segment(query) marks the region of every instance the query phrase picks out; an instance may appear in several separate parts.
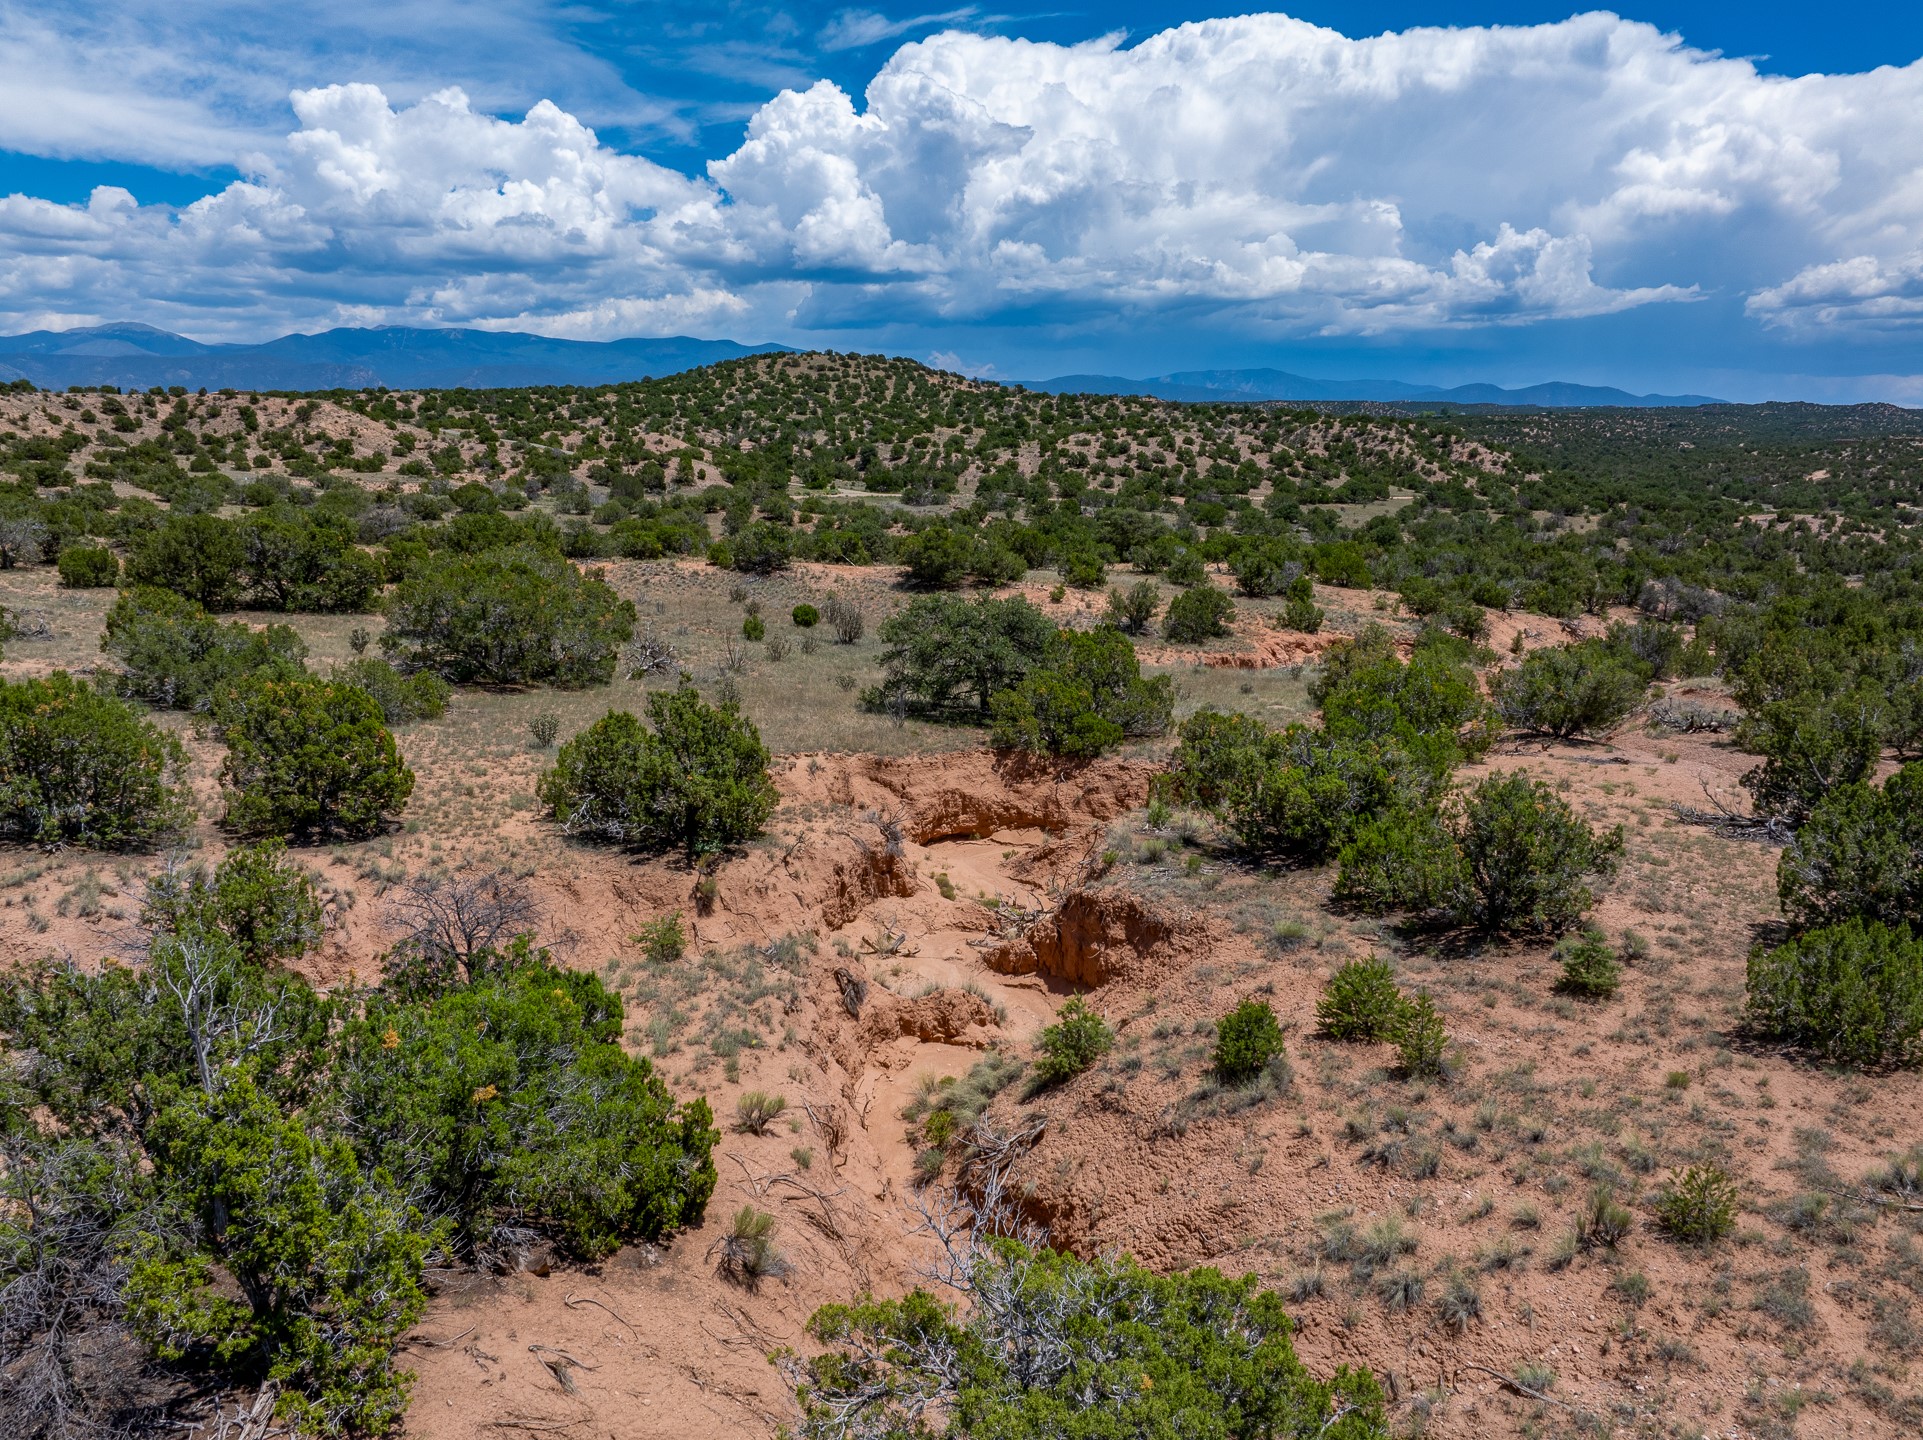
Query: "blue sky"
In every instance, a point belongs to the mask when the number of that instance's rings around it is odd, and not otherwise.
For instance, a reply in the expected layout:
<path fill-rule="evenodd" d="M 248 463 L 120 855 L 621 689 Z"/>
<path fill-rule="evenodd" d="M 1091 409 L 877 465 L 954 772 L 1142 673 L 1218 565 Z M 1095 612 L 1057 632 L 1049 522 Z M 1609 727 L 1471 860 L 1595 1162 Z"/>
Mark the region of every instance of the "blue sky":
<path fill-rule="evenodd" d="M 134 318 L 214 341 L 369 323 L 469 324 L 584 337 L 676 332 L 903 353 L 1009 378 L 1270 364 L 1313 374 L 1513 383 L 1556 378 L 1732 396 L 1923 399 L 1923 9 L 1655 2 L 1623 17 L 1528 3 L 1303 3 L 1269 15 L 1173 4 L 1011 5 L 552 4 L 345 0 L 289 23 L 286 10 L 236 3 L 77 5 L 0 3 L 0 331 Z"/>

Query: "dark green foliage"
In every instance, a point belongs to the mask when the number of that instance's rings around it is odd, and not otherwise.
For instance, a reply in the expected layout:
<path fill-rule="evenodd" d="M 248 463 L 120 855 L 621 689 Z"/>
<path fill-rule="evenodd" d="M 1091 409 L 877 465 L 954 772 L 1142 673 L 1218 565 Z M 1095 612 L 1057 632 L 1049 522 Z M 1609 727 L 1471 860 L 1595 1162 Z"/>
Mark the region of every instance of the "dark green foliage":
<path fill-rule="evenodd" d="M 1737 1205 L 1737 1188 L 1733 1179 L 1720 1166 L 1702 1162 L 1673 1175 L 1656 1200 L 1658 1222 L 1669 1236 L 1687 1244 L 1705 1245 L 1727 1236 L 1734 1231 Z"/>
<path fill-rule="evenodd" d="M 1199 643 L 1229 634 L 1228 623 L 1234 616 L 1234 604 L 1226 594 L 1206 583 L 1200 583 L 1182 591 L 1169 602 L 1163 623 L 1163 633 L 1169 641 L 1180 644 Z"/>
<path fill-rule="evenodd" d="M 1834 1064 L 1864 1067 L 1911 1064 L 1923 1057 L 1923 946 L 1908 929 L 1853 918 L 1838 924 L 1814 929 L 1777 948 L 1754 950 L 1748 962 L 1747 1019 L 1756 1034 L 1804 1046 Z"/>
<path fill-rule="evenodd" d="M 655 851 L 681 848 L 690 859 L 741 843 L 759 833 L 780 799 L 767 771 L 769 755 L 755 726 L 740 715 L 733 702 L 710 707 L 686 681 L 676 690 L 648 695 L 649 730 L 630 712 L 610 712 L 560 748 L 555 765 L 541 776 L 537 793 L 567 834 Z"/>
<path fill-rule="evenodd" d="M 1456 838 L 1441 815 L 1431 808 L 1411 808 L 1364 820 L 1337 852 L 1338 874 L 1332 895 L 1338 902 L 1368 913 L 1403 911 L 1419 914 L 1448 913 L 1459 908 L 1468 882 Z"/>
<path fill-rule="evenodd" d="M 1166 773 L 1158 778 L 1158 790 L 1169 799 L 1212 810 L 1227 803 L 1231 794 L 1247 779 L 1254 756 L 1268 743 L 1269 731 L 1260 721 L 1239 712 L 1222 713 L 1205 707 L 1186 719 L 1178 729 L 1179 742 Z"/>
<path fill-rule="evenodd" d="M 740 572 L 765 575 L 788 568 L 791 561 L 791 540 L 787 528 L 765 521 L 757 521 L 744 527 L 730 539 L 731 567 Z"/>
<path fill-rule="evenodd" d="M 239 604 L 243 588 L 246 547 L 237 527 L 210 514 L 169 515 L 163 523 L 143 536 L 130 553 L 126 568 L 128 583 L 171 590 L 210 611 L 231 610 Z"/>
<path fill-rule="evenodd" d="M 1058 1010 L 1056 1022 L 1043 1030 L 1038 1043 L 1042 1053 L 1034 1068 L 1039 1080 L 1049 1084 L 1060 1083 L 1086 1071 L 1114 1046 L 1114 1034 L 1103 1018 L 1085 1005 L 1080 997 L 1073 997 Z"/>
<path fill-rule="evenodd" d="M 1762 756 L 1762 763 L 1742 777 L 1758 813 L 1799 828 L 1823 799 L 1837 789 L 1869 780 L 1882 751 L 1887 712 L 1878 699 L 1863 693 L 1837 697 L 1801 697 L 1767 702 L 1747 713 L 1735 733 L 1739 747 Z"/>
<path fill-rule="evenodd" d="M 1131 635 L 1143 634 L 1152 623 L 1160 607 L 1159 593 L 1153 581 L 1141 580 L 1125 591 L 1113 587 L 1109 592 L 1106 619 L 1108 623 Z"/>
<path fill-rule="evenodd" d="M 1274 1059 L 1284 1053 L 1283 1031 L 1272 1009 L 1266 1002 L 1250 999 L 1242 1002 L 1218 1022 L 1213 1057 L 1214 1068 L 1223 1081 L 1230 1084 L 1243 1084 L 1260 1075 Z"/>
<path fill-rule="evenodd" d="M 105 588 L 117 584 L 120 572 L 120 562 L 111 549 L 101 546 L 70 545 L 60 551 L 57 563 L 61 584 L 69 588 Z"/>
<path fill-rule="evenodd" d="M 1602 642 L 1584 642 L 1578 645 L 1540 649 L 1527 656 L 1518 668 L 1499 673 L 1492 685 L 1495 704 L 1504 722 L 1514 730 L 1566 739 L 1608 733 L 1643 702 L 1647 687 L 1645 677 Z"/>
<path fill-rule="evenodd" d="M 1406 1005 L 1390 964 L 1372 957 L 1366 960 L 1345 962 L 1332 976 L 1317 1003 L 1316 1015 L 1319 1034 L 1340 1041 L 1374 1042 L 1395 1039 Z"/>
<path fill-rule="evenodd" d="M 204 865 L 167 869 L 149 881 L 140 920 L 143 929 L 181 937 L 196 936 L 213 943 L 226 936 L 246 963 L 257 965 L 295 958 L 316 946 L 323 932 L 324 910 L 308 872 L 286 859 L 281 841 L 234 847 L 210 875 Z"/>
<path fill-rule="evenodd" d="M 463 1253 L 502 1258 L 528 1230 L 551 1237 L 582 1258 L 602 1258 L 630 1238 L 656 1239 L 700 1219 L 717 1178 L 709 1155 L 719 1135 L 704 1100 L 679 1107 L 646 1062 L 621 1050 L 622 1001 L 591 974 L 553 967 L 523 950 L 478 964 L 481 977 L 421 1005 L 375 994 L 341 1038 L 341 1101 L 364 1155 L 409 1192 L 436 1194 Z"/>
<path fill-rule="evenodd" d="M 704 1102 L 678 1106 L 647 1067 L 621 1050 L 622 1004 L 592 976 L 556 968 L 524 944 L 479 958 L 469 984 L 446 981 L 429 996 L 345 986 L 327 998 L 265 958 L 296 954 L 314 938 L 311 889 L 272 849 L 234 853 L 210 879 L 197 872 L 151 893 L 147 921 L 158 928 L 143 966 L 17 968 L 0 991 L 0 1040 L 15 1059 L 0 1173 L 0 1415 L 9 1434 L 52 1437 L 93 1432 L 138 1394 L 165 1394 L 181 1376 L 223 1387 L 278 1382 L 280 1417 L 302 1433 L 341 1437 L 388 1433 L 401 1423 L 411 1376 L 396 1367 L 399 1343 L 425 1310 L 424 1268 L 431 1254 L 514 1263 L 539 1240 L 587 1257 L 698 1222 L 716 1177 L 710 1155 L 718 1137 Z"/>
<path fill-rule="evenodd" d="M 1192 1440 L 1384 1440 L 1390 1434 L 1378 1385 L 1366 1371 L 1339 1369 L 1327 1384 L 1314 1380 L 1295 1356 L 1281 1297 L 1257 1289 L 1254 1275 L 1233 1281 L 1207 1268 L 1160 1277 L 1125 1258 L 1085 1261 L 1065 1251 L 1029 1250 L 1001 1240 L 968 1255 L 962 1285 L 967 1307 L 951 1309 L 921 1290 L 897 1300 L 826 1306 L 814 1314 L 808 1330 L 826 1352 L 810 1360 L 790 1359 L 802 1406 L 802 1440 L 887 1440 L 891 1437 L 1112 1440 L 1169 1437 Z"/>
<path fill-rule="evenodd" d="M 991 697 L 992 743 L 1000 748 L 1016 748 L 1074 757 L 1092 757 L 1129 739 L 1164 733 L 1169 725 L 1174 702 L 1172 681 L 1166 676 L 1142 679 L 1132 643 L 1119 631 L 1105 626 L 1090 632 L 1059 630 L 1052 638 L 1040 663 L 1010 689 Z"/>
<path fill-rule="evenodd" d="M 1599 833 L 1582 821 L 1551 787 L 1520 772 L 1485 777 L 1469 795 L 1454 833 L 1464 868 L 1465 891 L 1458 905 L 1458 918 L 1494 932 L 1558 931 L 1579 920 L 1594 901 L 1587 881 L 1615 874 L 1624 847 L 1621 828 Z"/>
<path fill-rule="evenodd" d="M 1313 600 L 1305 596 L 1290 596 L 1280 616 L 1282 628 L 1311 634 L 1319 632 L 1325 618 L 1323 610 L 1314 604 Z"/>
<path fill-rule="evenodd" d="M 796 627 L 805 629 L 814 627 L 822 617 L 816 607 L 804 602 L 793 607 L 791 611 L 791 620 Z"/>
<path fill-rule="evenodd" d="M 760 616 L 751 614 L 744 618 L 741 629 L 743 637 L 750 641 L 757 642 L 765 638 L 766 631 L 765 623 Z"/>
<path fill-rule="evenodd" d="M 237 524 L 244 551 L 244 602 L 254 608 L 292 612 L 349 613 L 370 611 L 381 584 L 381 567 L 374 558 L 357 547 L 354 521 L 341 514 L 306 515 L 282 510 L 249 517 Z"/>
<path fill-rule="evenodd" d="M 1311 687 L 1311 695 L 1322 708 L 1325 728 L 1367 740 L 1438 738 L 1450 739 L 1464 759 L 1479 758 L 1496 738 L 1500 723 L 1481 693 L 1473 670 L 1465 661 L 1436 644 L 1420 645 L 1405 664 L 1398 656 L 1392 639 L 1384 628 L 1373 623 L 1352 640 L 1331 646 Z"/>
<path fill-rule="evenodd" d="M 240 622 L 219 622 L 196 603 L 164 589 L 138 588 L 123 592 L 107 614 L 101 649 L 118 661 L 122 669 L 114 681 L 119 691 L 164 708 L 204 710 L 217 690 L 251 676 L 298 677 L 302 672 L 307 647 L 291 629 L 280 624 L 257 631 Z"/>
<path fill-rule="evenodd" d="M 254 678 L 226 687 L 213 700 L 216 728 L 229 747 L 220 778 L 230 792 L 224 824 L 242 835 L 287 837 L 303 841 L 371 836 L 404 808 L 414 786 L 414 774 L 403 764 L 379 705 L 367 692 L 351 685 L 301 677 L 292 679 Z"/>
<path fill-rule="evenodd" d="M 584 574 L 563 557 L 528 546 L 473 553 L 432 556 L 398 585 L 389 602 L 389 624 L 380 646 L 406 670 L 428 669 L 454 684 L 548 684 L 567 689 L 607 683 L 613 676 L 619 647 L 632 638 L 636 616 L 632 603 L 619 597 L 598 574 Z"/>
<path fill-rule="evenodd" d="M 73 845 L 102 849 L 146 849 L 176 834 L 190 818 L 189 797 L 182 781 L 187 759 L 179 742 L 124 702 L 84 685 L 58 670 L 44 679 L 0 684 L 0 832 L 13 840 L 51 847 Z"/>
<path fill-rule="evenodd" d="M 1832 924 L 1855 916 L 1894 925 L 1923 926 L 1923 765 L 1912 763 L 1901 768 L 1880 786 L 1861 781 L 1834 786 L 1822 797 L 1786 846 L 1777 866 L 1779 899 L 1785 914 L 1801 926 Z"/>
<path fill-rule="evenodd" d="M 1304 863 L 1319 863 L 1331 857 L 1364 826 L 1390 817 L 1419 814 L 1431 808 L 1443 776 L 1429 757 L 1418 757 L 1395 743 L 1370 744 L 1308 726 L 1293 725 L 1280 732 L 1271 732 L 1225 768 L 1232 771 L 1219 809 L 1240 845 L 1251 852 Z"/>
<path fill-rule="evenodd" d="M 1405 1005 L 1392 1036 L 1397 1047 L 1399 1067 L 1408 1078 L 1446 1078 L 1448 1071 L 1448 1038 L 1445 1023 L 1427 992 L 1423 991 Z"/>
<path fill-rule="evenodd" d="M 404 674 L 387 661 L 366 656 L 343 663 L 330 676 L 336 683 L 350 685 L 367 693 L 380 708 L 385 721 L 389 726 L 427 719 L 437 719 L 444 715 L 452 689 L 438 674 L 424 670 L 410 675 Z"/>
<path fill-rule="evenodd" d="M 864 703 L 880 708 L 899 695 L 908 712 L 954 718 L 972 710 L 972 718 L 986 720 L 991 696 L 1015 686 L 1046 657 L 1057 629 L 1037 608 L 1024 600 L 984 598 L 971 602 L 947 594 L 917 597 L 880 626 L 884 680 L 864 695 Z"/>
<path fill-rule="evenodd" d="M 439 1237 L 401 1195 L 364 1171 L 346 1141 L 316 1133 L 304 1119 L 287 1113 L 243 1071 L 215 1090 L 186 1089 L 160 1113 L 144 1139 L 156 1170 L 170 1181 L 164 1201 L 175 1222 L 137 1241 L 127 1275 L 125 1300 L 130 1328 L 165 1362 L 210 1353 L 214 1364 L 242 1369 L 263 1362 L 269 1376 L 288 1388 L 279 1413 L 322 1434 L 389 1430 L 405 1413 L 408 1378 L 391 1365 L 396 1345 L 426 1309 L 420 1271 Z M 217 1264 L 240 1293 L 236 1298 L 215 1272 Z"/>
<path fill-rule="evenodd" d="M 1601 932 L 1591 929 L 1568 936 L 1559 942 L 1550 956 L 1562 966 L 1556 988 L 1561 992 L 1587 999 L 1608 999 L 1620 989 L 1622 969 L 1614 951 Z"/>

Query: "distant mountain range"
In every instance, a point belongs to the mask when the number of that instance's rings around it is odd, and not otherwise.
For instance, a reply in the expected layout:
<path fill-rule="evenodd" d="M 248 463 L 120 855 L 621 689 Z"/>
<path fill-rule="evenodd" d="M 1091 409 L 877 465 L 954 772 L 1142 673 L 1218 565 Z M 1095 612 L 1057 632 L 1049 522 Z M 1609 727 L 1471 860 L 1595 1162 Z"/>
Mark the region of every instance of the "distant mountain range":
<path fill-rule="evenodd" d="M 1492 405 L 1527 408 L 1692 406 L 1727 403 L 1702 395 L 1635 395 L 1617 388 L 1550 382 L 1512 390 L 1480 383 L 1444 388 L 1386 380 L 1339 381 L 1311 378 L 1273 369 L 1187 371 L 1141 380 L 1106 375 L 1078 374 L 1025 383 L 1029 389 L 1051 393 L 1081 393 L 1149 396 L 1168 400 L 1197 402 L 1304 401 L 1364 401 L 1458 405 Z"/>
<path fill-rule="evenodd" d="M 676 337 L 588 342 L 495 331 L 395 327 L 334 329 L 314 335 L 292 334 L 257 345 L 209 345 L 140 323 L 118 324 L 0 337 L 0 381 L 23 377 L 44 388 L 108 384 L 129 388 L 180 385 L 191 389 L 312 390 L 385 386 L 395 389 L 609 384 L 668 375 L 745 355 L 783 351 L 789 347 Z M 1069 375 L 1026 384 L 1032 391 L 1150 396 L 1175 401 L 1361 401 L 1526 407 L 1625 406 L 1691 406 L 1724 403 L 1700 395 L 1633 395 L 1620 389 L 1553 382 L 1512 390 L 1484 384 L 1440 388 L 1387 380 L 1331 381 L 1272 369 L 1186 371 L 1142 380 L 1104 375 Z"/>
<path fill-rule="evenodd" d="M 312 335 L 292 334 L 257 345 L 208 345 L 143 324 L 121 323 L 57 332 L 42 331 L 0 338 L 0 380 L 23 377 L 44 388 L 107 384 L 130 388 L 177 384 L 193 389 L 309 390 L 385 386 L 392 388 L 484 388 L 563 384 L 596 385 L 662 376 L 745 355 L 786 349 L 680 337 L 587 342 L 470 329 L 340 328 Z"/>

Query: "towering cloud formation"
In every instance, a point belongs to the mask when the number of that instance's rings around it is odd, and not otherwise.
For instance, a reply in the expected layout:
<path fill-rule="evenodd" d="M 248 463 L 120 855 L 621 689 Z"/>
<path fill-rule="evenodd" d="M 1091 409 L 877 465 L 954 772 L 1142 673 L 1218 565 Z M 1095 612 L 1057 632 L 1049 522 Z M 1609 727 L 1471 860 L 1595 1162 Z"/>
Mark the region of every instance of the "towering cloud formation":
<path fill-rule="evenodd" d="M 375 88 L 356 84 L 295 93 L 298 129 L 241 182 L 177 212 L 104 189 L 83 207 L 15 197 L 0 203 L 0 310 L 189 319 L 204 311 L 231 325 L 394 319 L 503 324 L 577 334 L 729 328 L 796 339 L 812 329 L 906 319 L 983 321 L 1105 313 L 1205 315 L 1267 333 L 1350 334 L 1519 324 L 1736 295 L 1763 327 L 1906 326 L 1923 316 L 1923 64 L 1853 76 L 1761 77 L 1749 63 L 1698 53 L 1645 25 L 1595 13 L 1542 27 L 1411 31 L 1358 41 L 1275 14 L 1184 25 L 1125 49 L 1111 41 L 1068 47 L 947 32 L 895 52 L 859 103 L 829 83 L 780 94 L 754 114 L 740 148 L 691 177 L 612 149 L 551 103 L 510 122 L 479 113 L 454 89 L 397 109 Z"/>

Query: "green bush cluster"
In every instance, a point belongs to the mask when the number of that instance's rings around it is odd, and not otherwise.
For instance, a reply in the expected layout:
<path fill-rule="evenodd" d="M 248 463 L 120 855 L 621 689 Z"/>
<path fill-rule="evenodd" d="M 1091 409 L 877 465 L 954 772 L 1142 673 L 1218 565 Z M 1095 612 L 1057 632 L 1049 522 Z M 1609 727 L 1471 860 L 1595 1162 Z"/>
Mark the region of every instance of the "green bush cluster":
<path fill-rule="evenodd" d="M 1333 975 L 1318 1000 L 1316 1013 L 1318 1032 L 1333 1040 L 1367 1042 L 1393 1040 L 1408 1004 L 1396 984 L 1393 966 L 1372 956 L 1365 960 L 1345 962 Z"/>
<path fill-rule="evenodd" d="M 1086 1006 L 1081 997 L 1073 997 L 1060 1008 L 1055 1023 L 1043 1029 L 1038 1041 L 1042 1057 L 1036 1062 L 1035 1073 L 1042 1082 L 1049 1084 L 1060 1083 L 1086 1071 L 1114 1046 L 1114 1033 L 1100 1014 Z"/>
<path fill-rule="evenodd" d="M 242 835 L 285 837 L 308 842 L 333 838 L 361 839 L 373 835 L 404 808 L 415 784 L 374 698 L 358 687 L 303 676 L 289 679 L 255 677 L 226 687 L 213 698 L 213 722 L 229 749 L 220 776 L 229 793 L 224 824 Z"/>
<path fill-rule="evenodd" d="M 105 588 L 115 586 L 119 580 L 121 567 L 119 559 L 110 548 L 103 546 L 69 545 L 59 552 L 57 568 L 61 584 L 69 588 Z"/>
<path fill-rule="evenodd" d="M 1551 787 L 1520 772 L 1487 776 L 1436 820 L 1393 817 L 1371 821 L 1341 853 L 1336 895 L 1364 909 L 1399 909 L 1433 913 L 1495 933 L 1557 932 L 1580 920 L 1594 902 L 1589 880 L 1614 874 L 1624 848 L 1620 827 L 1600 832 L 1585 824 Z"/>
<path fill-rule="evenodd" d="M 15 841 L 52 847 L 71 845 L 110 850 L 151 848 L 179 833 L 192 813 L 185 783 L 186 755 L 178 740 L 124 703 L 58 670 L 46 678 L 0 683 L 0 831 Z"/>
<path fill-rule="evenodd" d="M 755 726 L 741 715 L 733 701 L 711 707 L 685 679 L 676 691 L 650 693 L 646 703 L 651 730 L 630 712 L 611 712 L 561 747 L 554 765 L 539 780 L 538 793 L 554 820 L 570 835 L 654 851 L 680 848 L 690 860 L 736 845 L 759 833 L 780 798 L 768 774 L 769 754 Z"/>
<path fill-rule="evenodd" d="M 1218 1022 L 1212 1061 L 1218 1076 L 1227 1084 L 1243 1084 L 1257 1077 L 1284 1053 L 1284 1036 L 1274 1011 L 1266 1002 L 1250 999 L 1242 1002 Z"/>
<path fill-rule="evenodd" d="M 1615 952 L 1601 932 L 1588 929 L 1562 938 L 1552 952 L 1551 959 L 1561 965 L 1557 988 L 1564 993 L 1587 999 L 1606 999 L 1615 995 L 1621 985 L 1622 967 Z"/>
<path fill-rule="evenodd" d="M 1586 641 L 1574 645 L 1539 649 L 1529 654 L 1517 668 L 1499 673 L 1491 686 L 1495 704 L 1504 722 L 1514 730 L 1564 739 L 1607 734 L 1641 705 L 1647 692 L 1647 677 L 1604 641 Z"/>
<path fill-rule="evenodd" d="M 379 644 L 405 671 L 431 670 L 453 684 L 516 685 L 538 683 L 573 689 L 611 681 L 620 647 L 632 638 L 636 616 L 632 603 L 618 596 L 599 574 L 585 574 L 559 555 L 524 545 L 469 554 L 453 553 L 429 557 L 396 586 L 388 605 L 388 626 Z"/>
<path fill-rule="evenodd" d="M 1923 1059 L 1923 945 L 1908 928 L 1853 917 L 1837 924 L 1813 928 L 1774 949 L 1759 947 L 1749 957 L 1747 976 L 1747 1020 L 1756 1034 L 1801 1045 L 1835 1064 L 1862 1066 L 1914 1063 Z"/>
<path fill-rule="evenodd" d="M 368 694 L 379 707 L 387 725 L 394 725 L 441 718 L 451 697 L 451 686 L 436 673 L 424 670 L 409 675 L 403 673 L 386 660 L 364 656 L 347 662 L 335 669 L 330 678 L 337 683 L 354 687 Z"/>
<path fill-rule="evenodd" d="M 1312 1377 L 1291 1349 L 1291 1324 L 1280 1296 L 1258 1289 L 1254 1275 L 1234 1281 L 1207 1267 L 1162 1277 L 1124 1257 L 1084 1260 L 1066 1251 L 1035 1250 L 1001 1240 L 970 1251 L 960 1284 L 967 1304 L 954 1307 L 919 1289 L 902 1298 L 822 1307 L 808 1323 L 819 1354 L 789 1361 L 801 1407 L 801 1440 L 844 1440 L 851 1410 L 860 1412 L 865 1434 L 938 1437 L 995 1436 L 1015 1440 L 1075 1435 L 1080 1440 L 1126 1440 L 1146 1436 L 1180 1436 L 1184 1440 L 1248 1440 L 1257 1436 L 1328 1440 L 1386 1440 L 1390 1432 L 1380 1389 L 1370 1373 L 1341 1367 L 1326 1383 Z"/>
<path fill-rule="evenodd" d="M 1738 1197 L 1736 1183 L 1719 1165 L 1699 1162 L 1671 1176 L 1656 1200 L 1656 1213 L 1663 1230 L 1674 1238 L 1685 1243 L 1703 1245 L 1728 1236 L 1734 1230 Z"/>
<path fill-rule="evenodd" d="M 1084 758 L 1098 755 L 1130 739 L 1162 734 L 1168 729 L 1174 704 L 1173 683 L 1167 675 L 1143 679 L 1132 645 L 1119 630 L 1104 626 L 1090 632 L 1060 630 L 1052 637 L 1039 663 L 1012 687 L 991 698 L 991 743 L 997 747 Z"/>
<path fill-rule="evenodd" d="M 233 522 L 210 514 L 173 514 L 139 537 L 129 553 L 126 572 L 130 583 L 170 589 L 214 612 L 242 606 L 278 611 L 362 612 L 370 609 L 382 583 L 382 565 L 357 545 L 356 527 L 350 516 L 336 513 L 305 513 L 279 506 Z"/>
<path fill-rule="evenodd" d="M 678 1104 L 645 1062 L 621 1048 L 622 1002 L 593 976 L 556 967 L 522 941 L 429 996 L 346 985 L 325 996 L 272 960 L 300 954 L 317 934 L 311 889 L 272 850 L 236 852 L 212 875 L 175 876 L 151 893 L 144 916 L 153 936 L 143 965 L 89 969 L 48 962 L 15 970 L 0 993 L 0 1040 L 19 1061 L 7 1078 L 6 1166 L 0 1169 L 0 1349 L 10 1378 L 0 1403 L 10 1433 L 41 1436 L 50 1420 L 89 1432 L 111 1428 L 143 1390 L 185 1378 L 218 1387 L 276 1382 L 279 1418 L 299 1433 L 341 1437 L 390 1433 L 402 1423 L 411 1376 L 397 1364 L 400 1344 L 425 1311 L 428 1260 L 510 1266 L 537 1244 L 592 1261 L 627 1241 L 659 1240 L 700 1220 L 714 1185 L 715 1126 L 704 1102 Z M 40 1406 L 24 1375 L 62 1376 L 58 1408 Z M 59 1315 L 57 1325 L 16 1323 L 29 1314 Z"/>
<path fill-rule="evenodd" d="M 250 677 L 265 676 L 288 679 L 303 675 L 307 648 L 291 628 L 279 624 L 256 630 L 241 622 L 218 622 L 198 603 L 166 590 L 139 586 L 122 592 L 107 614 L 101 649 L 120 664 L 112 683 L 122 693 L 162 708 L 205 711 L 217 690 Z"/>
<path fill-rule="evenodd" d="M 1227 595 L 1207 583 L 1197 583 L 1181 591 L 1168 603 L 1163 623 L 1163 633 L 1168 640 L 1177 644 L 1194 644 L 1229 635 L 1228 622 L 1234 618 L 1234 604 Z"/>

